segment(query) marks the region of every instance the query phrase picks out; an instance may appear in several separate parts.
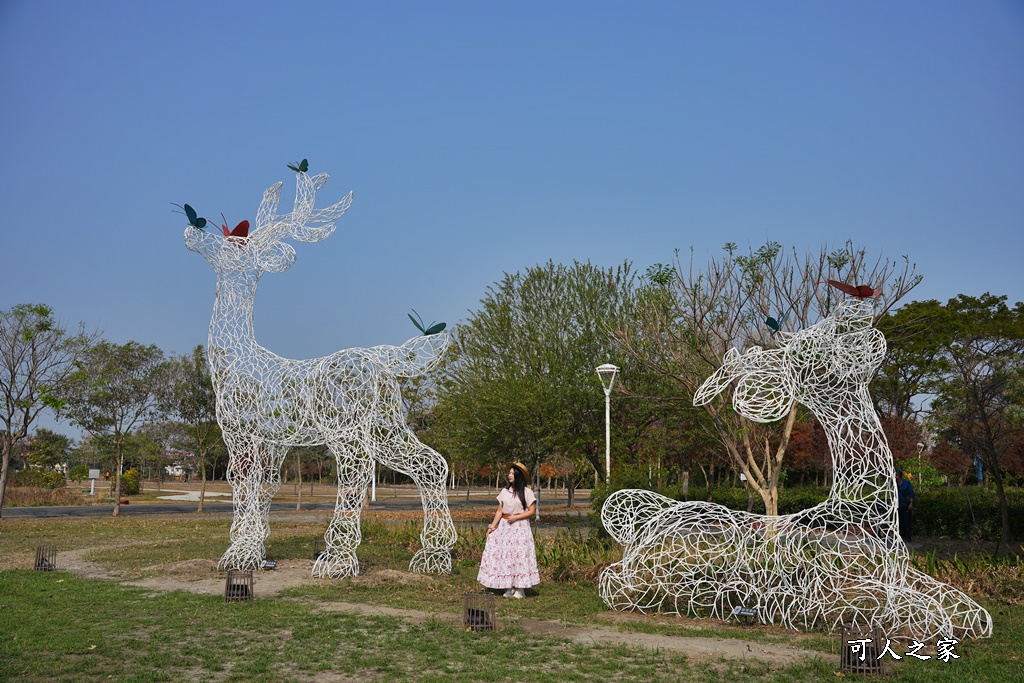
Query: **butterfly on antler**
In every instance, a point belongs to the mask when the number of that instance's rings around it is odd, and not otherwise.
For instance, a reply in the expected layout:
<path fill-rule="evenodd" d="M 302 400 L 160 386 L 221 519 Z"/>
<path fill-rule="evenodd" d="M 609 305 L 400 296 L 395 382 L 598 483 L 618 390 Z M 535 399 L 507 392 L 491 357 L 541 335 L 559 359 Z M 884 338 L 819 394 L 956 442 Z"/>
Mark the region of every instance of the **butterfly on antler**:
<path fill-rule="evenodd" d="M 852 296 L 860 298 L 871 298 L 876 297 L 882 294 L 882 290 L 874 288 L 868 285 L 852 285 L 840 281 L 828 279 L 824 282 L 843 292 Z"/>
<path fill-rule="evenodd" d="M 196 211 L 187 203 L 183 205 L 172 204 L 182 210 L 176 213 L 182 213 L 187 217 L 190 226 L 203 230 L 210 221 L 205 218 L 198 216 Z M 244 238 L 248 237 L 248 233 L 250 225 L 248 220 L 241 221 L 233 230 L 229 230 L 227 226 L 227 221 L 222 212 L 223 223 L 220 227 L 225 237 L 229 237 Z"/>
<path fill-rule="evenodd" d="M 221 213 L 223 222 L 220 226 L 225 237 L 233 237 L 244 238 L 248 237 L 248 233 L 250 225 L 248 220 L 242 220 L 234 229 L 229 230 L 227 226 L 227 220 L 223 213 Z"/>

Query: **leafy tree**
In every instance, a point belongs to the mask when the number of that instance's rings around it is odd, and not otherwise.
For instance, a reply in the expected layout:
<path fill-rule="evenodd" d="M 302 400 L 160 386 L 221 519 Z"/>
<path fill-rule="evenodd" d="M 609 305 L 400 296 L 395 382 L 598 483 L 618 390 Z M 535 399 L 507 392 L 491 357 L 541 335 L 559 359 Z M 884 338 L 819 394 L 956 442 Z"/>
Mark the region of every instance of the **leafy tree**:
<path fill-rule="evenodd" d="M 678 256 L 674 267 L 658 266 L 647 277 L 655 285 L 637 300 L 637 310 L 619 323 L 615 336 L 621 352 L 651 370 L 674 381 L 689 400 L 703 381 L 721 365 L 727 349 L 735 347 L 742 352 L 754 346 L 776 347 L 775 331 L 801 329 L 828 315 L 840 297 L 847 296 L 825 284 L 826 279 L 881 289 L 880 312 L 886 311 L 921 281 L 906 257 L 900 262 L 883 259 L 869 260 L 865 251 L 848 244 L 830 252 L 827 248 L 802 254 L 784 251 L 779 243 L 771 242 L 743 253 L 734 242 L 724 245 L 724 256 L 710 259 L 702 268 L 692 256 L 685 266 Z M 750 422 L 731 409 L 731 392 L 726 392 L 704 407 L 715 434 L 727 452 L 732 465 L 745 476 L 748 484 L 763 500 L 768 515 L 778 514 L 778 486 L 784 458 L 800 410 L 794 401 L 786 418 L 768 426 Z"/>
<path fill-rule="evenodd" d="M 971 459 L 961 450 L 941 436 L 936 441 L 929 454 L 929 460 L 935 467 L 939 471 L 961 486 L 965 483 L 966 474 L 972 463 Z"/>
<path fill-rule="evenodd" d="M 710 421 L 702 409 L 694 407 L 689 396 L 680 393 L 677 382 L 659 368 L 648 364 L 645 354 L 629 353 L 627 348 L 622 357 L 622 375 L 616 386 L 619 394 L 616 410 L 621 420 L 627 421 L 630 428 L 619 434 L 619 440 L 631 454 L 629 461 L 641 471 L 647 467 L 651 487 L 662 488 L 668 469 L 687 471 L 701 468 L 707 481 L 707 465 L 716 466 L 721 458 L 718 441 L 713 437 Z M 619 332 L 622 328 L 637 329 L 652 309 L 664 318 L 672 309 L 675 268 L 659 263 L 649 267 L 620 309 L 620 319 L 616 321 L 618 328 L 613 331 L 613 344 L 622 344 Z M 620 481 L 611 488 L 619 488 L 628 482 Z"/>
<path fill-rule="evenodd" d="M 53 466 L 65 463 L 68 459 L 72 443 L 70 437 L 42 427 L 37 429 L 29 441 L 23 446 L 22 455 L 30 464 L 42 466 Z"/>
<path fill-rule="evenodd" d="M 479 464 L 520 460 L 532 469 L 551 456 L 582 458 L 603 476 L 603 440 L 604 414 L 600 382 L 594 370 L 599 363 L 616 360 L 606 325 L 618 317 L 618 309 L 629 290 L 633 276 L 629 263 L 609 270 L 578 261 L 569 266 L 549 262 L 505 277 L 490 287 L 480 309 L 456 329 L 453 348 L 437 382 L 437 401 L 428 438 L 435 447 L 458 458 L 460 453 L 470 453 Z M 570 475 L 579 468 L 566 468 Z"/>
<path fill-rule="evenodd" d="M 120 514 L 121 474 L 124 462 L 124 447 L 129 435 L 136 426 L 152 421 L 161 416 L 168 401 L 168 368 L 162 351 L 155 345 L 146 346 L 133 341 L 120 345 L 102 341 L 92 346 L 71 377 L 62 414 L 72 422 L 93 435 L 107 437 L 114 447 L 115 459 L 114 517 Z"/>
<path fill-rule="evenodd" d="M 77 483 L 87 479 L 89 474 L 89 466 L 86 464 L 77 464 L 68 470 L 67 478 Z"/>
<path fill-rule="evenodd" d="M 72 458 L 76 460 L 104 470 L 109 471 L 116 467 L 116 453 L 114 445 L 106 434 L 97 434 L 85 433 L 72 450 Z"/>
<path fill-rule="evenodd" d="M 216 398 L 207 358 L 203 346 L 198 344 L 190 355 L 173 358 L 171 364 L 172 390 L 170 396 L 169 411 L 177 414 L 185 425 L 189 440 L 188 448 L 195 454 L 195 462 L 201 473 L 202 481 L 197 512 L 203 511 L 207 479 L 206 472 L 208 461 L 216 452 L 226 450 L 216 418 Z"/>
<path fill-rule="evenodd" d="M 153 478 L 162 479 L 163 468 L 171 461 L 167 451 L 174 449 L 187 441 L 185 426 L 178 421 L 162 421 L 141 424 L 126 438 L 124 446 L 125 454 L 125 465 L 138 467 L 144 478 Z"/>
<path fill-rule="evenodd" d="M 931 420 L 940 433 L 969 456 L 975 454 L 980 457 L 994 484 L 999 499 L 1003 544 L 1013 542 L 1003 479 L 1004 459 L 1013 453 L 1024 431 L 1024 303 L 1007 306 L 1006 297 L 987 293 L 978 298 L 962 294 L 944 304 L 934 300 L 912 303 L 900 309 L 894 316 L 893 326 L 916 331 L 912 344 L 921 351 L 918 355 L 923 366 L 915 370 L 925 378 L 916 391 L 935 397 L 930 401 Z"/>
<path fill-rule="evenodd" d="M 0 511 L 2 511 L 12 451 L 24 439 L 41 412 L 46 408 L 55 409 L 60 407 L 60 394 L 91 339 L 81 328 L 77 334 L 71 335 L 54 319 L 52 308 L 41 304 L 21 304 L 0 312 L 0 428 L 0 448 L 2 452 L 0 463 Z"/>

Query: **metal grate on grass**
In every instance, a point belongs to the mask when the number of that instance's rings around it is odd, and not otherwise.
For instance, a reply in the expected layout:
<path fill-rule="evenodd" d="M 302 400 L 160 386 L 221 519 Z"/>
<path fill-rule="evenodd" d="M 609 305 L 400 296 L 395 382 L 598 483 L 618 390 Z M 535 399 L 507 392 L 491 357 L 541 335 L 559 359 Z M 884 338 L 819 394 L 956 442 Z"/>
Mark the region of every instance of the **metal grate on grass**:
<path fill-rule="evenodd" d="M 53 571 L 57 569 L 56 562 L 57 548 L 55 544 L 44 545 L 38 546 L 36 550 L 34 569 L 38 571 Z"/>
<path fill-rule="evenodd" d="M 854 631 L 852 627 L 844 625 L 842 629 L 842 640 L 840 652 L 840 671 L 844 674 L 858 674 L 870 676 L 881 676 L 885 674 L 882 654 L 886 641 L 883 637 L 880 628 L 872 628 L 868 634 L 862 634 Z"/>
<path fill-rule="evenodd" d="M 464 628 L 468 631 L 497 631 L 497 618 L 494 594 L 488 591 L 474 591 L 466 594 L 464 600 Z"/>
<path fill-rule="evenodd" d="M 254 572 L 251 570 L 228 570 L 225 585 L 224 598 L 225 602 L 230 602 L 249 601 L 254 599 Z"/>

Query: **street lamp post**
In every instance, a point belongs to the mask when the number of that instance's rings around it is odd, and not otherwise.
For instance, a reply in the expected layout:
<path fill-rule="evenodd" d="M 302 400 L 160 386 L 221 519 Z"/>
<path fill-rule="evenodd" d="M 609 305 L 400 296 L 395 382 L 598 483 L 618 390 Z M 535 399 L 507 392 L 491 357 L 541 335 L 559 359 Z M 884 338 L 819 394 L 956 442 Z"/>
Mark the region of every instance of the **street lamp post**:
<path fill-rule="evenodd" d="M 619 368 L 613 364 L 607 363 L 596 368 L 604 390 L 605 396 L 606 450 L 606 485 L 610 480 L 610 398 L 613 385 Z"/>

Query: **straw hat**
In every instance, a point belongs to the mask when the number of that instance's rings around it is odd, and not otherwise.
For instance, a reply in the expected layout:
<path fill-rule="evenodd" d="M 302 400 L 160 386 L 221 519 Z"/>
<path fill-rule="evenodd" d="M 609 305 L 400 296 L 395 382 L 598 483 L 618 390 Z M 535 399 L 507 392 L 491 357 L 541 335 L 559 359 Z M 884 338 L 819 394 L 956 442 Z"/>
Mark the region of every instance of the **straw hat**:
<path fill-rule="evenodd" d="M 523 474 L 524 478 L 529 479 L 529 472 L 526 466 L 520 462 L 516 461 L 509 464 L 509 468 L 514 468 L 518 470 Z"/>

